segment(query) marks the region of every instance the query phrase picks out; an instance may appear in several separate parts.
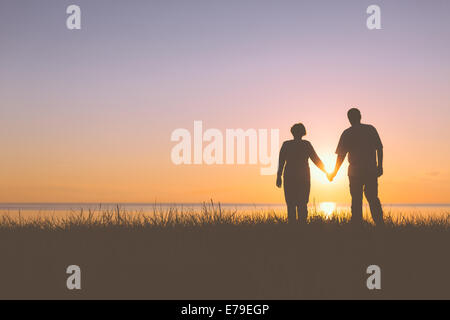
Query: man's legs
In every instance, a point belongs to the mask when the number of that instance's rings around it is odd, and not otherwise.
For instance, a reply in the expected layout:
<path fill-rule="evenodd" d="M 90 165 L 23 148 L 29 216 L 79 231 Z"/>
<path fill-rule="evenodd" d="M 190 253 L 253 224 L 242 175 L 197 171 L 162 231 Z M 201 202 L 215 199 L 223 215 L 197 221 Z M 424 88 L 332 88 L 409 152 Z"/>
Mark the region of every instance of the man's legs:
<path fill-rule="evenodd" d="M 298 214 L 298 222 L 302 224 L 305 224 L 307 220 L 308 211 L 307 210 L 307 203 L 301 203 L 297 206 Z"/>
<path fill-rule="evenodd" d="M 369 204 L 372 217 L 376 225 L 383 225 L 384 223 L 383 218 L 383 214 L 381 205 L 380 201 L 378 197 L 378 184 L 377 177 L 372 177 L 367 179 L 365 185 L 364 189 L 364 193 Z"/>
<path fill-rule="evenodd" d="M 352 198 L 351 212 L 352 210 L 351 222 L 358 223 L 362 222 L 362 211 L 363 189 L 363 182 L 361 178 L 349 176 L 350 189 L 350 193 Z"/>

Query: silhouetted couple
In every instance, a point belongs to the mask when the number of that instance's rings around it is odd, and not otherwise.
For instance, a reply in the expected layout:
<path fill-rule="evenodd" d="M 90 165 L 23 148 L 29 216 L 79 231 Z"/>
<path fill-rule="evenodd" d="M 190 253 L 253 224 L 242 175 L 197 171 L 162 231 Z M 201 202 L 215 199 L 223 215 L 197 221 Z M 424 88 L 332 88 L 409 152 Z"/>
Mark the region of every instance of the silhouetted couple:
<path fill-rule="evenodd" d="M 306 130 L 303 124 L 299 123 L 292 126 L 291 131 L 294 139 L 286 141 L 282 145 L 279 156 L 279 163 L 276 183 L 277 187 L 281 187 L 283 174 L 284 181 L 283 185 L 288 214 L 288 222 L 306 222 L 308 213 L 307 208 L 310 190 L 310 171 L 308 162 L 310 158 L 316 166 L 326 174 L 330 182 L 334 179 L 348 152 L 349 155 L 349 166 L 348 171 L 350 190 L 352 201 L 351 209 L 352 213 L 351 222 L 362 222 L 362 202 L 364 193 L 369 204 L 372 217 L 377 225 L 383 225 L 383 214 L 381 204 L 378 195 L 378 179 L 383 173 L 383 147 L 377 131 L 373 126 L 361 123 L 361 113 L 357 108 L 351 108 L 347 114 L 351 126 L 342 133 L 336 150 L 337 158 L 335 168 L 332 173 L 327 173 L 322 162 L 309 141 L 302 139 L 306 134 Z"/>

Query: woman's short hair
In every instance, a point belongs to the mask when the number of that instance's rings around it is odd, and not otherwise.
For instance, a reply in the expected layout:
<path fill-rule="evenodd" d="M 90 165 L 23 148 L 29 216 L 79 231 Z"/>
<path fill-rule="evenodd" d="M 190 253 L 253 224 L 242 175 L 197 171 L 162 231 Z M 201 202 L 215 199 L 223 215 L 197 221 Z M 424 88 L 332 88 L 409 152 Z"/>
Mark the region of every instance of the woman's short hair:
<path fill-rule="evenodd" d="M 300 138 L 306 135 L 306 131 L 305 126 L 301 123 L 295 123 L 291 128 L 291 132 L 294 137 L 298 137 Z"/>

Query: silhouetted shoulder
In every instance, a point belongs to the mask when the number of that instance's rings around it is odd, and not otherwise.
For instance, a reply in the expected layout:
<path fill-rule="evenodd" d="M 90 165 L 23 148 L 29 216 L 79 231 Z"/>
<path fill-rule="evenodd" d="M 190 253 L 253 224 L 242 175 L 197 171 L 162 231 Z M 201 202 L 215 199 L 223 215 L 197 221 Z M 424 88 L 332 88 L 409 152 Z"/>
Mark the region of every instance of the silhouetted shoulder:
<path fill-rule="evenodd" d="M 376 129 L 373 125 L 367 124 L 361 124 L 359 125 L 354 127 L 352 126 L 348 128 L 343 131 L 342 136 L 346 136 L 354 134 L 359 134 L 362 132 L 368 132 L 371 134 L 378 134 Z"/>
<path fill-rule="evenodd" d="M 352 131 L 353 127 L 351 126 L 349 127 L 342 132 L 344 133 L 348 133 Z"/>
<path fill-rule="evenodd" d="M 309 141 L 305 140 L 304 139 L 306 149 L 309 156 L 313 161 L 320 161 L 320 160 L 316 152 L 315 151 L 313 146 Z"/>
<path fill-rule="evenodd" d="M 291 144 L 293 140 L 287 140 L 283 142 L 282 147 L 282 148 L 286 148 L 287 147 Z"/>
<path fill-rule="evenodd" d="M 307 140 L 303 140 L 305 146 L 309 151 L 314 150 L 312 144 Z"/>
<path fill-rule="evenodd" d="M 370 131 L 370 135 L 372 139 L 373 145 L 374 143 L 375 148 L 382 148 L 383 146 L 381 140 L 377 131 L 375 127 L 371 125 L 367 124 L 363 124 L 369 133 Z"/>
<path fill-rule="evenodd" d="M 361 124 L 362 126 L 368 130 L 373 131 L 371 132 L 375 132 L 377 131 L 375 127 L 373 125 L 367 124 Z"/>
<path fill-rule="evenodd" d="M 280 150 L 280 154 L 284 154 L 289 148 L 290 145 L 293 140 L 287 140 L 283 142 L 281 147 Z"/>
<path fill-rule="evenodd" d="M 339 140 L 337 148 L 335 152 L 337 154 L 342 155 L 346 155 L 346 154 L 349 150 L 349 143 L 348 141 L 350 136 L 352 132 L 352 127 L 348 127 L 350 128 L 345 129 L 341 135 L 340 139 Z"/>
<path fill-rule="evenodd" d="M 345 136 L 351 134 L 353 127 L 350 127 L 348 128 L 343 131 L 341 136 Z"/>

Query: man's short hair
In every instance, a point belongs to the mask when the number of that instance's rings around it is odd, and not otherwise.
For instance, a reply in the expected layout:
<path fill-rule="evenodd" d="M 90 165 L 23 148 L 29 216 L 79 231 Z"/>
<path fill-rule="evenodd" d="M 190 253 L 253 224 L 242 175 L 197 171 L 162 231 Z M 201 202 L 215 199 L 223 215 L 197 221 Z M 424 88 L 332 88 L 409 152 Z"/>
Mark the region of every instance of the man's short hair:
<path fill-rule="evenodd" d="M 300 138 L 306 135 L 306 130 L 305 126 L 301 123 L 295 123 L 291 128 L 291 132 L 294 137 L 300 137 Z"/>
<path fill-rule="evenodd" d="M 356 123 L 360 122 L 361 118 L 361 113 L 359 109 L 355 108 L 351 108 L 347 113 L 348 118 L 351 123 Z"/>

